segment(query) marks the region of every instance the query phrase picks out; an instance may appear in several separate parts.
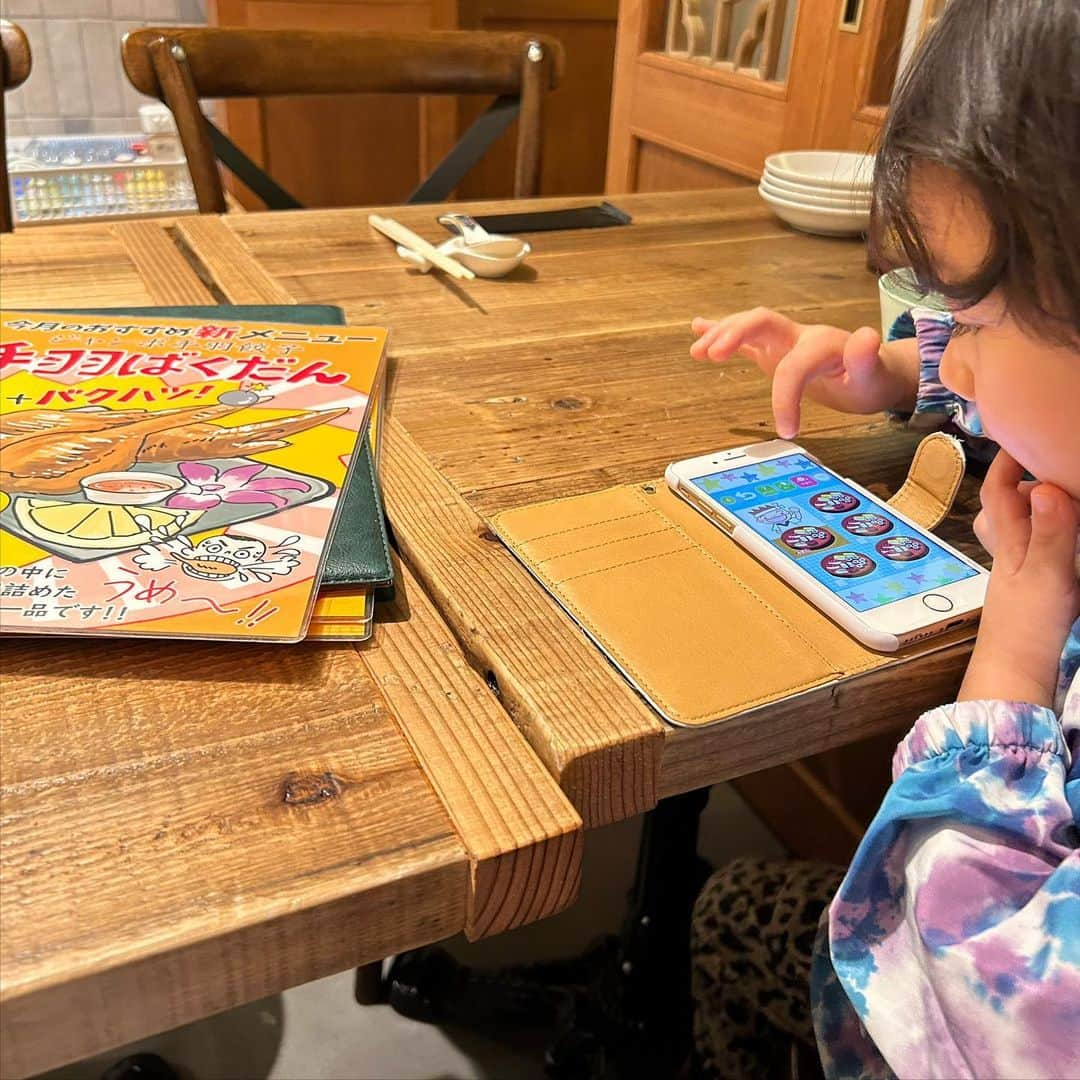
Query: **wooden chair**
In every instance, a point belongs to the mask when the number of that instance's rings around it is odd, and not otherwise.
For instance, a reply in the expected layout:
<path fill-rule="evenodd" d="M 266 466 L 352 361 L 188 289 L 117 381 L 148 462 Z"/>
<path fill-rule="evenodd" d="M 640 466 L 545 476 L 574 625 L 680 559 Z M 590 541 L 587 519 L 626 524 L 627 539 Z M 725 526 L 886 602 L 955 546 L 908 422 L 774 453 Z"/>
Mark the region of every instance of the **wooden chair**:
<path fill-rule="evenodd" d="M 554 39 L 529 34 L 468 31 L 437 31 L 413 33 L 264 30 L 168 27 L 139 29 L 124 36 L 121 57 L 130 82 L 142 93 L 160 98 L 172 111 L 187 158 L 200 212 L 224 213 L 226 204 L 211 138 L 212 131 L 198 105 L 199 97 L 217 98 L 356 93 L 465 94 L 498 95 L 499 102 L 510 96 L 520 99 L 514 195 L 521 198 L 538 192 L 544 99 L 547 91 L 557 86 L 563 58 L 562 46 Z"/>
<path fill-rule="evenodd" d="M 13 227 L 13 215 L 10 196 L 10 182 L 8 172 L 6 150 L 6 125 L 4 113 L 4 91 L 13 89 L 24 83 L 30 73 L 32 63 L 30 46 L 24 31 L 16 24 L 0 19 L 0 232 L 10 232 Z"/>

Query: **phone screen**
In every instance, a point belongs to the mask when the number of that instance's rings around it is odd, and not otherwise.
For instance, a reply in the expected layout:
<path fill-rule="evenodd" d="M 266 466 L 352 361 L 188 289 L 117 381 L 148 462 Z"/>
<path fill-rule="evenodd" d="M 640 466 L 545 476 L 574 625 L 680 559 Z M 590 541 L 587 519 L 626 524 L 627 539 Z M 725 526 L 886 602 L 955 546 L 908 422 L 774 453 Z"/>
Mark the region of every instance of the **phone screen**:
<path fill-rule="evenodd" d="M 864 612 L 978 575 L 976 571 L 928 536 L 899 519 L 803 454 L 793 454 L 703 475 L 690 481 L 699 491 L 779 549 L 854 610 Z"/>

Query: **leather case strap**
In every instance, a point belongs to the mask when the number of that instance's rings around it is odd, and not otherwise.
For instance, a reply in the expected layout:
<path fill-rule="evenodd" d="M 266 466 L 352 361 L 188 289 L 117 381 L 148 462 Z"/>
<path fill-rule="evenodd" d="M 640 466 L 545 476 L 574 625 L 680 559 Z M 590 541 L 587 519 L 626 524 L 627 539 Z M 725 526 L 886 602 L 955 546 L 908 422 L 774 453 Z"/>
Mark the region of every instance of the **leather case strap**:
<path fill-rule="evenodd" d="M 942 433 L 935 433 L 922 440 L 917 450 L 905 482 L 888 502 L 899 511 L 928 530 L 937 527 L 949 513 L 963 478 L 965 467 L 965 456 L 959 440 Z"/>

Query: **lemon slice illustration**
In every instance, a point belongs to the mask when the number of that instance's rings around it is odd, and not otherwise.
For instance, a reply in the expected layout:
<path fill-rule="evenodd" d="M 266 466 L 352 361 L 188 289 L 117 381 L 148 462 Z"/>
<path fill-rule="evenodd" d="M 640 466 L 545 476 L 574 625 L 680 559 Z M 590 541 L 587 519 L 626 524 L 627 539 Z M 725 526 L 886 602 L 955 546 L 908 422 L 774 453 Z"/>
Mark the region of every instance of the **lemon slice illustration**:
<path fill-rule="evenodd" d="M 16 518 L 25 531 L 35 539 L 78 548 L 104 548 L 133 547 L 153 541 L 150 533 L 135 517 L 148 519 L 150 527 L 167 536 L 174 536 L 197 514 L 187 510 L 171 511 L 155 507 L 137 506 L 133 507 L 98 505 L 31 498 L 17 498 L 13 507 Z"/>

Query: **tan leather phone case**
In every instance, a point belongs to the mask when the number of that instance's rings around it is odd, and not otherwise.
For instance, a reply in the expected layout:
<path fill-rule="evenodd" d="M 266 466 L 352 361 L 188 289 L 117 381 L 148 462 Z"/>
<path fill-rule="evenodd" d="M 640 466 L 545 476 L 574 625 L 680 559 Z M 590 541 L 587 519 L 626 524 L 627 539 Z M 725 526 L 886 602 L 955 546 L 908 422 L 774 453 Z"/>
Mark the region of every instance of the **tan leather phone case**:
<path fill-rule="evenodd" d="M 971 627 L 931 639 L 899 654 L 881 655 L 859 643 L 736 544 L 722 530 L 669 490 L 664 481 L 624 486 L 499 513 L 490 524 L 516 555 L 665 718 L 678 725 L 701 725 L 893 662 L 916 651 L 928 651 L 973 634 Z M 891 502 L 897 509 L 927 529 L 938 525 L 950 508 L 963 475 L 964 455 L 957 441 L 937 433 L 920 443 L 907 481 Z"/>

